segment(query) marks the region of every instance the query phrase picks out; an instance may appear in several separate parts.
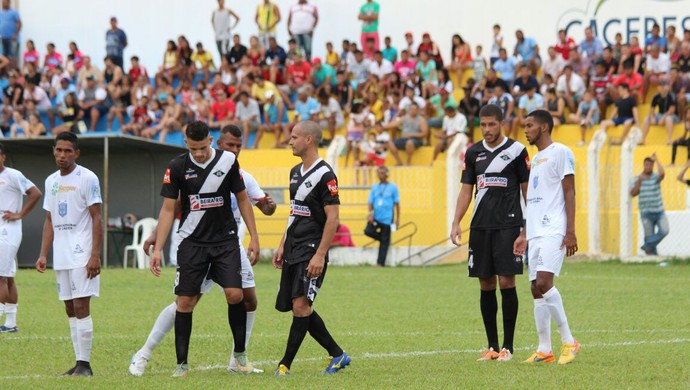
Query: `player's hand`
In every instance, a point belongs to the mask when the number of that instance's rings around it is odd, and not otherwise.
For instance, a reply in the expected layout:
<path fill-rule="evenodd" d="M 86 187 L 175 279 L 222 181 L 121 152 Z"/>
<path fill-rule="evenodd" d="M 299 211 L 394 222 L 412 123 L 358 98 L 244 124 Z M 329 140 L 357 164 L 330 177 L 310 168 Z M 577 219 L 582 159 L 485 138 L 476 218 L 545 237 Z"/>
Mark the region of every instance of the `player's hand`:
<path fill-rule="evenodd" d="M 561 249 L 566 248 L 566 256 L 571 256 L 576 253 L 578 249 L 576 236 L 574 232 L 566 232 L 563 242 L 560 248 Z"/>
<path fill-rule="evenodd" d="M 88 279 L 92 279 L 96 277 L 100 274 L 101 270 L 100 256 L 98 255 L 92 255 L 89 259 L 86 265 L 87 275 Z"/>
<path fill-rule="evenodd" d="M 160 251 L 158 251 L 154 250 L 152 255 L 151 257 L 150 270 L 154 276 L 159 277 L 161 274 L 161 255 Z"/>
<path fill-rule="evenodd" d="M 325 257 L 318 254 L 315 254 L 310 261 L 306 269 L 307 275 L 310 278 L 314 278 L 320 276 L 323 271 L 325 262 Z"/>
<path fill-rule="evenodd" d="M 251 237 L 251 239 L 248 247 L 247 254 L 248 257 L 252 266 L 256 264 L 258 262 L 260 253 L 260 247 L 259 243 L 258 238 Z"/>
<path fill-rule="evenodd" d="M 452 230 L 451 231 L 450 238 L 453 244 L 457 246 L 461 246 L 461 242 L 460 244 L 462 234 L 461 230 L 457 224 L 453 224 Z"/>
<path fill-rule="evenodd" d="M 21 220 L 22 217 L 20 213 L 14 213 L 4 209 L 2 219 L 5 221 L 9 221 L 7 222 Z"/>
<path fill-rule="evenodd" d="M 39 273 L 43 273 L 46 271 L 47 265 L 47 260 L 45 256 L 40 256 L 36 262 L 36 266 L 35 264 L 36 269 Z"/>
<path fill-rule="evenodd" d="M 143 249 L 145 254 L 150 256 L 152 252 L 156 242 L 156 232 L 154 231 L 144 242 L 142 247 Z"/>
<path fill-rule="evenodd" d="M 513 249 L 513 254 L 517 256 L 524 256 L 526 249 L 527 245 L 527 241 L 526 238 L 524 234 L 520 234 L 514 242 Z"/>
<path fill-rule="evenodd" d="M 281 245 L 275 252 L 272 261 L 274 268 L 278 269 L 282 269 L 283 265 L 283 253 L 284 249 Z"/>
<path fill-rule="evenodd" d="M 270 197 L 268 193 L 264 192 L 264 197 L 259 198 L 257 197 L 252 199 L 256 202 L 256 206 L 266 215 L 271 215 L 275 212 L 276 204 L 272 198 Z"/>

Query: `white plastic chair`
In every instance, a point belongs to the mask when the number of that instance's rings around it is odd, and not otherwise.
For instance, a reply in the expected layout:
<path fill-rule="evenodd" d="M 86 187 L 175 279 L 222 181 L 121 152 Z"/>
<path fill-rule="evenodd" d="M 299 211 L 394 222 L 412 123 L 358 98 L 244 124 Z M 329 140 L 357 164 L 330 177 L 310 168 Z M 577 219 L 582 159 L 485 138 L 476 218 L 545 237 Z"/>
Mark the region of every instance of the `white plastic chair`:
<path fill-rule="evenodd" d="M 157 224 L 157 220 L 153 218 L 143 218 L 135 223 L 133 230 L 133 241 L 131 245 L 127 245 L 124 249 L 123 262 L 123 268 L 127 268 L 128 258 L 128 254 L 131 250 L 134 252 L 137 268 L 144 269 L 148 267 L 150 263 L 150 256 L 144 252 L 142 247 L 143 243 L 150 235 Z M 161 255 L 161 262 L 164 263 L 163 253 Z"/>

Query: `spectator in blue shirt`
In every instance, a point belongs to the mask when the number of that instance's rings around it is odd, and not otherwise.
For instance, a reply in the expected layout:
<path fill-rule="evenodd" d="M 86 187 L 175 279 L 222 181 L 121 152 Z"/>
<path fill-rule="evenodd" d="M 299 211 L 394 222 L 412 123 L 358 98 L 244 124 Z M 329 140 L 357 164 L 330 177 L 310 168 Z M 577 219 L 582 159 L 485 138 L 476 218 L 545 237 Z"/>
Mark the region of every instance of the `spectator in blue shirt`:
<path fill-rule="evenodd" d="M 110 22 L 111 28 L 106 33 L 106 54 L 112 58 L 114 64 L 115 64 L 124 70 L 123 62 L 124 50 L 128 43 L 126 33 L 117 27 L 118 22 L 116 17 L 111 17 Z"/>
<path fill-rule="evenodd" d="M 317 87 L 317 91 L 322 87 L 326 88 L 326 86 L 334 86 L 337 84 L 336 71 L 331 65 L 323 63 L 322 62 L 321 58 L 317 57 L 313 59 L 312 75 L 312 84 Z"/>
<path fill-rule="evenodd" d="M 10 8 L 10 0 L 2 0 L 2 10 L 0 10 L 0 35 L 2 38 L 2 54 L 10 59 L 14 67 L 16 67 L 19 44 L 19 35 L 22 25 L 20 14 L 15 10 Z"/>
<path fill-rule="evenodd" d="M 539 48 L 535 39 L 530 37 L 525 37 L 523 32 L 517 29 L 516 34 L 517 41 L 513 55 L 516 57 L 520 56 L 523 63 L 528 65 L 531 69 L 533 74 L 537 74 L 538 70 L 540 67 L 541 63 L 539 55 Z"/>
<path fill-rule="evenodd" d="M 584 54 L 588 57 L 591 62 L 601 57 L 603 53 L 603 47 L 602 43 L 599 38 L 595 37 L 591 28 L 589 27 L 584 29 L 585 35 L 585 39 L 581 41 L 578 50 L 580 54 Z"/>
<path fill-rule="evenodd" d="M 514 76 L 516 67 L 518 63 L 518 61 L 514 56 L 508 57 L 507 52 L 503 47 L 499 51 L 499 58 L 494 62 L 493 69 L 499 74 L 501 79 L 510 85 L 514 80 Z"/>
<path fill-rule="evenodd" d="M 384 38 L 384 43 L 385 47 L 381 50 L 383 57 L 389 61 L 394 65 L 398 58 L 398 53 L 397 49 L 391 46 L 391 38 L 388 36 Z"/>
<path fill-rule="evenodd" d="M 652 28 L 651 34 L 646 38 L 645 43 L 645 51 L 648 52 L 653 45 L 657 44 L 663 52 L 667 52 L 667 43 L 666 38 L 660 35 L 660 27 L 658 24 L 654 24 Z"/>
<path fill-rule="evenodd" d="M 294 122 L 295 124 L 301 121 L 305 121 L 310 120 L 318 122 L 319 104 L 311 95 L 311 86 L 305 85 L 298 90 L 298 98 L 295 104 L 295 118 Z"/>
<path fill-rule="evenodd" d="M 383 267 L 385 264 L 390 241 L 391 231 L 395 231 L 400 222 L 400 197 L 398 188 L 395 184 L 388 182 L 388 168 L 384 166 L 380 166 L 377 171 L 378 176 L 380 183 L 374 185 L 371 189 L 368 200 L 368 208 L 369 212 L 367 220 L 367 225 L 365 229 L 365 234 L 375 240 L 380 241 L 380 245 L 377 260 L 377 265 Z"/>

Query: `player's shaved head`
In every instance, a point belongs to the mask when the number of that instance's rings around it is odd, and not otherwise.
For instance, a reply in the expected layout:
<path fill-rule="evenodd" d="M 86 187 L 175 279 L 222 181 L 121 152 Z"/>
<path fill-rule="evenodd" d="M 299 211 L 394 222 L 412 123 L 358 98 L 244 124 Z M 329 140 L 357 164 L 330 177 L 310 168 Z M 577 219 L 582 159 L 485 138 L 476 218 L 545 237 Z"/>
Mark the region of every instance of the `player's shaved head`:
<path fill-rule="evenodd" d="M 314 144 L 317 148 L 323 137 L 322 131 L 320 125 L 313 121 L 301 121 L 298 125 L 302 135 L 306 137 L 309 136 L 314 140 Z"/>

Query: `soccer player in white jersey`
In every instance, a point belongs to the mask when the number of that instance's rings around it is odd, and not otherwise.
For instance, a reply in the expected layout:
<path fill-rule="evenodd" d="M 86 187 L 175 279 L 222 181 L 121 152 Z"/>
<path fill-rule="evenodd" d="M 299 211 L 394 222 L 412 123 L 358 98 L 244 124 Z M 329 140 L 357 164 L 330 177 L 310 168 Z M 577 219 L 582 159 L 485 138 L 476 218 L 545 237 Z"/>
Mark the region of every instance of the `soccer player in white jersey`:
<path fill-rule="evenodd" d="M 526 228 L 521 235 L 519 245 L 516 244 L 516 255 L 523 255 L 527 241 L 529 250 L 529 275 L 534 302 L 534 314 L 539 343 L 538 350 L 524 362 L 531 363 L 549 363 L 556 360 L 551 348 L 550 322 L 552 318 L 559 329 L 562 342 L 561 354 L 558 360 L 559 365 L 572 362 L 580 351 L 580 345 L 574 338 L 569 327 L 560 292 L 554 285 L 554 277 L 559 275 L 565 256 L 572 256 L 578 249 L 575 228 L 575 202 L 574 157 L 572 151 L 564 145 L 552 141 L 553 120 L 548 111 L 539 109 L 528 114 L 525 123 L 525 132 L 528 142 L 537 147 L 538 152 L 532 160 L 527 193 L 526 210 Z"/>
<path fill-rule="evenodd" d="M 90 298 L 99 296 L 100 275 L 101 269 L 100 259 L 102 236 L 101 192 L 98 177 L 91 171 L 75 163 L 80 154 L 77 137 L 74 133 L 60 133 L 56 138 L 53 153 L 59 170 L 48 177 L 45 182 L 45 194 L 43 208 L 47 211 L 43 231 L 43 238 L 36 268 L 40 273 L 45 273 L 47 266 L 47 255 L 51 245 L 53 250 L 53 266 L 56 276 L 59 299 L 64 302 L 69 321 L 72 341 L 76 358 L 76 365 L 63 375 L 84 376 L 93 376 L 90 359 L 93 331 L 93 323 L 90 314 Z"/>
<path fill-rule="evenodd" d="M 148 363 L 152 356 L 153 352 L 174 325 L 177 303 L 173 302 L 161 311 L 144 345 L 132 357 L 129 368 L 130 375 L 142 376 Z M 247 318 L 245 346 L 248 345 L 254 322 L 258 302 L 256 297 L 254 277 L 252 267 L 258 260 L 258 255 L 251 262 L 244 248 L 240 245 L 240 251 L 242 259 L 242 285 Z M 276 205 L 272 198 L 262 190 L 254 178 L 244 170 L 240 170 L 243 178 L 248 195 L 256 207 L 260 209 L 264 215 L 272 215 L 276 209 Z M 217 143 L 219 149 L 233 153 L 238 157 L 242 146 L 242 130 L 235 125 L 228 125 L 223 128 Z M 155 244 L 158 229 L 154 230 L 144 243 L 143 248 L 147 254 Z M 242 220 L 235 196 L 233 194 L 231 207 L 238 227 L 242 224 Z M 205 293 L 210 291 L 215 283 L 210 279 L 204 279 L 198 299 Z M 231 354 L 228 371 L 238 372 L 237 363 L 233 354 Z M 264 371 L 253 367 L 253 373 L 260 373 Z M 179 201 L 175 208 L 181 208 Z"/>
<path fill-rule="evenodd" d="M 22 238 L 22 220 L 34 207 L 42 195 L 41 191 L 18 170 L 3 166 L 6 160 L 5 147 L 0 142 L 0 317 L 4 311 L 6 316 L 4 325 L 0 326 L 0 333 L 14 333 L 18 331 L 16 320 L 18 300 L 18 294 L 14 278 L 16 271 L 16 257 Z M 27 204 L 22 205 L 24 193 L 28 198 Z"/>

